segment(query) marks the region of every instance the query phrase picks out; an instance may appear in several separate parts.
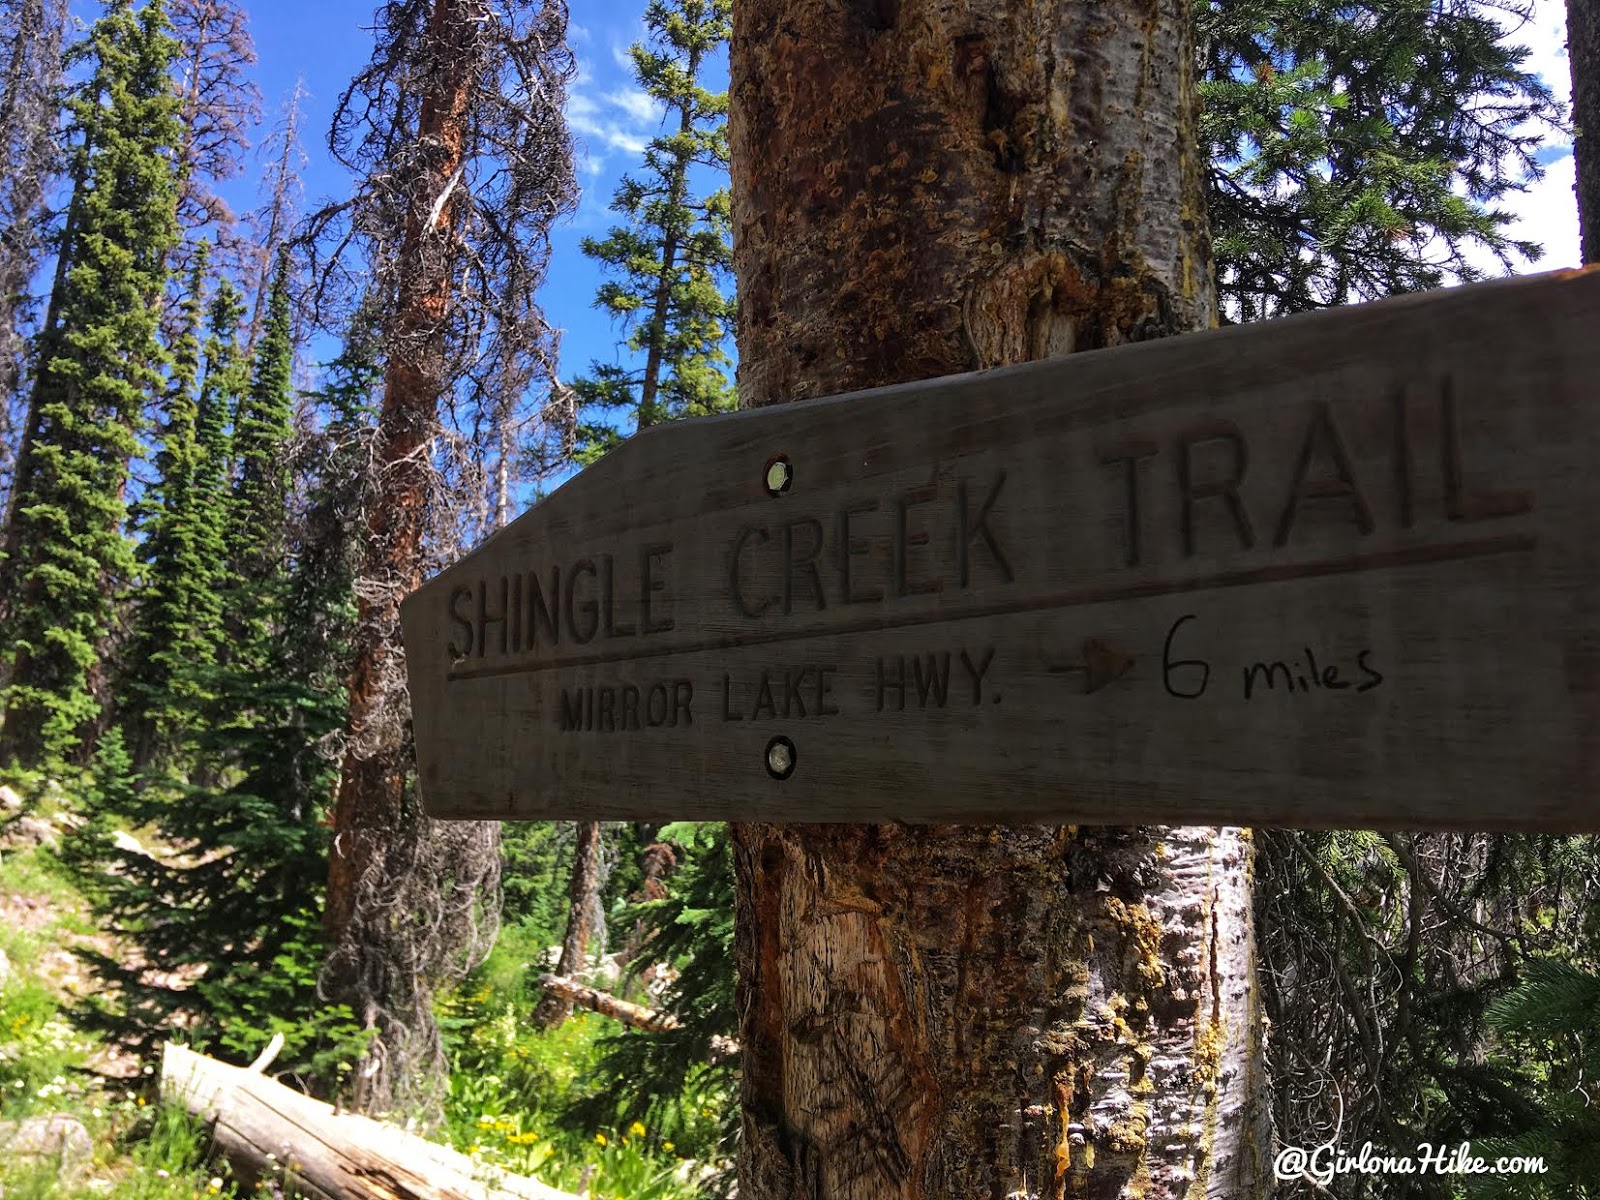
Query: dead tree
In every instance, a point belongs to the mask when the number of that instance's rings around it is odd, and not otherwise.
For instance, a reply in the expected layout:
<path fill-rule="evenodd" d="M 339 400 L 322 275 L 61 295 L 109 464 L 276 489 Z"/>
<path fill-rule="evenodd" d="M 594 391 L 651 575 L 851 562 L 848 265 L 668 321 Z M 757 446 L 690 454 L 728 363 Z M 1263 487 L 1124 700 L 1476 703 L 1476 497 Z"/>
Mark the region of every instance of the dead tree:
<path fill-rule="evenodd" d="M 279 248 L 289 238 L 298 213 L 304 185 L 300 173 L 307 160 L 299 139 L 303 98 L 307 95 L 302 78 L 284 101 L 280 120 L 263 147 L 270 155 L 261 185 L 266 201 L 246 218 L 252 230 L 253 260 L 250 264 L 250 281 L 245 293 L 255 297 L 243 355 L 247 360 L 252 356 L 264 317 L 271 273 Z"/>
<path fill-rule="evenodd" d="M 26 410 L 24 363 L 28 327 L 35 314 L 28 287 L 45 251 L 47 218 L 45 201 L 58 172 L 59 105 L 67 0 L 5 0 L 0 9 L 0 55 L 0 140 L 8 167 L 0 181 L 0 499 L 8 496 L 32 423 Z"/>
<path fill-rule="evenodd" d="M 453 417 L 458 404 L 489 405 L 501 369 L 487 349 L 501 338 L 550 369 L 554 339 L 536 303 L 552 222 L 575 204 L 575 182 L 562 102 L 573 67 L 565 45 L 567 10 L 560 1 L 510 9 L 480 0 L 387 0 L 379 9 L 373 58 L 339 100 L 330 137 L 331 150 L 360 180 L 355 196 L 312 214 L 301 237 L 310 254 L 311 303 L 318 314 L 334 312 L 356 278 L 373 277 L 387 298 L 383 397 L 366 487 L 367 541 L 357 592 L 358 624 L 344 765 L 336 804 L 325 925 L 331 947 L 322 985 L 377 1033 L 351 1100 L 364 1111 L 433 1100 L 444 1066 L 431 1010 L 432 987 L 470 967 L 488 947 L 498 915 L 498 826 L 491 823 L 434 823 L 422 815 L 414 787 L 397 603 L 418 585 L 430 565 L 453 556 L 466 529 L 463 497 L 454 488 L 442 415 Z"/>
<path fill-rule="evenodd" d="M 178 215 L 183 238 L 172 259 L 172 277 L 186 279 L 193 248 L 207 238 L 215 245 L 214 262 L 233 271 L 245 266 L 252 253 L 237 233 L 237 218 L 215 187 L 241 173 L 250 130 L 260 121 L 260 92 L 247 73 L 257 59 L 246 16 L 234 0 L 170 0 L 168 12 L 173 34 L 182 47 L 175 63 L 184 135 L 177 149 L 180 168 Z"/>
<path fill-rule="evenodd" d="M 573 978 L 581 972 L 596 930 L 601 880 L 602 830 L 599 822 L 577 822 L 573 865 L 570 873 L 568 922 L 555 974 Z M 548 989 L 533 1014 L 534 1023 L 543 1028 L 553 1028 L 566 1020 L 572 1013 L 572 998 L 559 991 Z"/>

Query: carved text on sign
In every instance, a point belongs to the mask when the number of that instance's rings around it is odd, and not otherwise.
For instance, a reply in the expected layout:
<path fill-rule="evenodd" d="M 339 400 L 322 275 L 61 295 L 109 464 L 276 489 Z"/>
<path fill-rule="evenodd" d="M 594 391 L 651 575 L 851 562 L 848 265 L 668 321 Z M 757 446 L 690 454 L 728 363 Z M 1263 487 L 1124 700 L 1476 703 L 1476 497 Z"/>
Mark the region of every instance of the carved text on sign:
<path fill-rule="evenodd" d="M 586 469 L 402 604 L 421 794 L 434 815 L 470 818 L 1230 823 L 1600 831 L 1600 451 L 1600 270 L 1482 285 L 648 429 Z"/>
<path fill-rule="evenodd" d="M 781 640 L 851 629 L 838 614 L 877 610 L 860 628 L 879 628 L 1122 599 L 1524 550 L 1532 537 L 1434 538 L 1383 548 L 1384 535 L 1405 534 L 1422 525 L 1439 533 L 1533 512 L 1531 491 L 1497 489 L 1470 470 L 1463 452 L 1456 387 L 1447 376 L 1425 397 L 1414 387 L 1365 405 L 1315 400 L 1303 406 L 1292 441 L 1270 446 L 1279 456 L 1275 488 L 1260 484 L 1266 450 L 1239 422 L 1223 418 L 1184 423 L 1158 437 L 1140 431 L 1105 445 L 1079 437 L 1076 456 L 1062 455 L 1056 469 L 1097 478 L 1103 507 L 1089 519 L 1114 517 L 1116 536 L 1096 542 L 1079 536 L 1085 514 L 1062 511 L 1055 537 L 1043 545 L 1027 542 L 1010 530 L 1018 485 L 1005 469 L 848 500 L 830 510 L 809 509 L 802 496 L 775 502 L 771 521 L 739 523 L 709 562 L 725 569 L 726 587 L 701 579 L 693 593 L 719 597 L 739 628 L 719 639 L 676 641 L 678 605 L 688 586 L 672 541 L 648 541 L 461 582 L 449 594 L 451 678 L 752 644 L 746 630 Z M 1275 562 L 1340 526 L 1374 548 L 1331 558 Z M 560 716 L 562 729 L 601 732 L 677 727 L 632 716 L 619 696 L 614 715 L 580 723 Z M 1195 558 L 1221 552 L 1245 553 L 1258 562 L 1208 576 L 1192 573 Z M 1027 575 L 1043 562 L 1078 585 L 1039 595 Z M 1342 424 L 1359 422 L 1370 434 L 1376 418 L 1384 436 L 1353 443 Z M 1154 527 L 1152 508 L 1168 518 L 1167 528 Z M 960 599 L 981 594 L 987 599 L 965 607 Z M 1179 573 L 1152 579 L 1152 567 Z"/>

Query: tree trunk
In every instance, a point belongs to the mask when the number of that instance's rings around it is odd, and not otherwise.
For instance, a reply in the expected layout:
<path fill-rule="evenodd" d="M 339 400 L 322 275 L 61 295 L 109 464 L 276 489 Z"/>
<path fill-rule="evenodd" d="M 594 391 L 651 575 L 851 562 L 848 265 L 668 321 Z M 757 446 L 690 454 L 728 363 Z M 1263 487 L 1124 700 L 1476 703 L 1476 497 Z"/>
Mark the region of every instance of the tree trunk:
<path fill-rule="evenodd" d="M 1577 132 L 1573 145 L 1576 177 L 1575 184 L 1579 217 L 1582 262 L 1586 264 L 1600 262 L 1600 0 L 1567 0 L 1567 17 L 1569 61 L 1573 85 L 1572 120 Z"/>
<path fill-rule="evenodd" d="M 419 140 L 424 147 L 422 177 L 412 197 L 399 256 L 399 286 L 389 332 L 383 398 L 373 454 L 376 477 L 369 498 L 369 523 L 358 617 L 360 634 L 350 684 L 351 749 L 346 756 L 334 815 L 335 851 L 331 858 L 324 925 L 331 940 L 337 941 L 350 924 L 355 908 L 356 887 L 379 839 L 399 821 L 410 762 L 404 735 L 404 663 L 398 633 L 398 601 L 421 583 L 421 546 L 430 473 L 428 447 L 445 383 L 442 372 L 443 324 L 450 298 L 449 247 L 455 236 L 454 184 L 462 163 L 473 65 L 465 0 L 435 0 L 429 33 L 436 42 L 440 70 L 429 76 L 420 111 Z"/>
<path fill-rule="evenodd" d="M 1249 834 L 1208 828 L 989 828 L 735 824 L 734 828 L 744 1119 L 740 1191 L 745 1200 L 852 1200 L 1265 1195 L 1268 1184 L 1261 1025 L 1253 990 Z M 753 407 L 1162 337 L 1215 324 L 1188 5 L 1176 0 L 1151 5 L 883 0 L 841 8 L 811 0 L 745 0 L 734 8 L 730 119 L 741 401 Z"/>
<path fill-rule="evenodd" d="M 508 401 L 502 401 L 501 410 L 497 416 L 496 439 L 496 458 L 494 470 L 494 503 L 493 528 L 497 530 L 505 527 L 511 521 L 509 485 L 511 470 L 511 457 L 514 452 L 514 440 Z"/>
<path fill-rule="evenodd" d="M 674 1032 L 682 1027 L 679 1018 L 671 1012 L 654 1010 L 619 998 L 569 978 L 553 974 L 540 974 L 539 983 L 550 993 L 559 994 L 572 1004 L 580 1005 L 599 1014 L 646 1032 L 659 1033 Z M 712 1060 L 728 1058 L 738 1054 L 738 1043 L 733 1039 L 714 1034 L 709 1041 Z"/>
<path fill-rule="evenodd" d="M 687 189 L 690 152 L 683 146 L 693 130 L 693 105 L 691 99 L 685 99 L 680 109 L 679 144 L 675 151 L 667 204 L 668 220 L 665 226 L 661 265 L 652 302 L 647 356 L 636 419 L 636 432 L 656 423 L 656 397 L 660 386 L 672 288 L 679 242 L 679 231 L 672 223 L 682 208 Z M 684 73 L 687 80 L 694 81 L 699 79 L 700 55 L 699 49 L 691 49 Z"/>
<path fill-rule="evenodd" d="M 348 739 L 335 806 L 324 925 L 329 951 L 321 981 L 331 994 L 349 1004 L 360 1022 L 377 1032 L 352 1080 L 351 1107 L 372 1113 L 401 1103 L 436 1113 L 446 1063 L 430 1003 L 433 984 L 458 968 L 481 921 L 498 917 L 498 897 L 480 894 L 489 862 L 498 863 L 498 826 L 436 828 L 422 812 L 409 782 L 412 769 L 409 705 L 398 619 L 399 601 L 420 584 L 434 469 L 432 450 L 439 400 L 447 385 L 443 368 L 466 136 L 478 53 L 473 19 L 482 0 L 433 0 L 427 28 L 429 68 L 419 73 L 422 92 L 405 220 L 394 266 L 394 306 L 385 319 L 385 382 L 365 493 L 368 517 L 349 690 Z M 410 919 L 426 912 L 429 923 Z"/>
<path fill-rule="evenodd" d="M 342 1114 L 261 1074 L 265 1061 L 249 1068 L 234 1067 L 172 1043 L 164 1043 L 160 1084 L 162 1097 L 207 1122 L 209 1135 L 245 1184 L 288 1183 L 292 1194 L 319 1200 L 579 1200 L 574 1196 L 525 1177 L 496 1171 L 492 1182 L 484 1182 L 485 1168 L 466 1155 L 403 1130 L 353 1114 Z"/>
<path fill-rule="evenodd" d="M 518 406 L 523 400 L 531 382 L 531 374 L 519 355 L 517 346 L 511 338 L 503 336 L 498 349 L 499 357 L 496 392 L 491 399 L 490 416 L 490 433 L 496 443 L 493 469 L 492 530 L 503 529 L 512 519 L 510 486 L 517 449 L 517 426 Z M 516 296 L 522 286 L 523 267 L 519 264 L 510 264 L 501 301 L 507 311 L 514 310 Z"/>
<path fill-rule="evenodd" d="M 601 828 L 599 822 L 580 822 L 577 826 L 577 836 L 569 887 L 569 918 L 556 973 L 561 976 L 575 976 L 581 972 L 594 934 L 599 901 L 601 854 Z M 548 990 L 533 1014 L 533 1023 L 542 1028 L 552 1028 L 561 1024 L 572 1014 L 572 998 L 556 989 Z"/>

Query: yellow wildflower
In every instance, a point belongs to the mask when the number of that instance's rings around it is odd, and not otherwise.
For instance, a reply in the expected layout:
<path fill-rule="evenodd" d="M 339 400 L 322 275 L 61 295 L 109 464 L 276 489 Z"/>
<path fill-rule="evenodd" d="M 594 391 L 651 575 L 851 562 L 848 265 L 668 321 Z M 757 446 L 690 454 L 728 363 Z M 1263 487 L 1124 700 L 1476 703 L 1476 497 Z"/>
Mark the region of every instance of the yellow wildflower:
<path fill-rule="evenodd" d="M 629 1133 L 635 1136 L 644 1136 L 647 1132 L 646 1128 L 641 1122 L 635 1121 L 629 1126 Z"/>
<path fill-rule="evenodd" d="M 608 1139 L 604 1133 L 597 1133 L 594 1138 L 595 1143 L 603 1147 L 608 1144 Z"/>

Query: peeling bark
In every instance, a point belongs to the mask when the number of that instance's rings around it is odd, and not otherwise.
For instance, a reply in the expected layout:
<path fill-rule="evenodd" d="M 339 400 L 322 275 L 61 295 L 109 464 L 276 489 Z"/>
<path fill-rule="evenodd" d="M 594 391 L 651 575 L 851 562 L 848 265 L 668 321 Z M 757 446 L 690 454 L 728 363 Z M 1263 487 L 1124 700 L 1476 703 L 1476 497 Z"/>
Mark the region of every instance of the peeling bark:
<path fill-rule="evenodd" d="M 975 827 L 734 825 L 744 1118 L 740 1194 L 752 1200 L 1259 1196 L 1268 1190 L 1261 1019 L 1255 1005 L 1247 832 L 1193 828 L 979 828 Z M 730 117 L 741 402 L 755 407 L 1182 333 L 1217 323 L 1199 158 L 1189 7 L 1177 0 L 1101 5 L 943 0 L 748 0 L 734 8 Z"/>
<path fill-rule="evenodd" d="M 346 754 L 334 815 L 335 852 L 331 857 L 324 923 L 330 940 L 337 942 L 354 917 L 357 884 L 377 849 L 376 841 L 395 825 L 402 808 L 409 761 L 396 708 L 406 703 L 398 628 L 398 601 L 421 584 L 423 535 L 430 468 L 426 447 L 435 430 L 437 403 L 444 390 L 442 335 L 451 292 L 450 249 L 455 237 L 456 207 L 449 184 L 461 169 L 475 57 L 466 0 L 436 0 L 430 27 L 440 63 L 420 106 L 419 140 L 427 149 L 425 167 L 412 196 L 398 257 L 399 277 L 374 454 L 374 482 L 358 616 L 360 633 L 350 684 L 350 739 L 365 751 Z M 374 739 L 374 731 L 392 729 L 388 735 Z"/>

